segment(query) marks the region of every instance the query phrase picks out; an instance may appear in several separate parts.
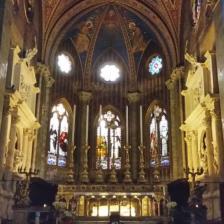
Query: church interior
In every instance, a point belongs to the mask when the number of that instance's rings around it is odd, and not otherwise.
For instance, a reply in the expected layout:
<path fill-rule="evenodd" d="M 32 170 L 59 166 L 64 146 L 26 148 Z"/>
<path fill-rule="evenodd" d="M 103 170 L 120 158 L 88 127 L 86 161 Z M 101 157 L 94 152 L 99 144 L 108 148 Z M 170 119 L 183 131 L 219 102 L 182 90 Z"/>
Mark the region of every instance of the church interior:
<path fill-rule="evenodd" d="M 0 0 L 0 224 L 53 223 L 63 224 L 82 223 L 168 223 L 209 223 L 224 224 L 224 52 L 224 1 L 220 0 L 54 0 Z"/>

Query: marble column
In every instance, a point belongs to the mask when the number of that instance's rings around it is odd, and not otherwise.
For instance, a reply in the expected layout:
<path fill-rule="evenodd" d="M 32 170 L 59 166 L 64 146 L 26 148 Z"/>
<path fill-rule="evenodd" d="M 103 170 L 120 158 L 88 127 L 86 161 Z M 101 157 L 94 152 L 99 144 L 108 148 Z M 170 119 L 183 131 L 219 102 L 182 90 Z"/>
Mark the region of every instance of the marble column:
<path fill-rule="evenodd" d="M 131 162 L 131 171 L 133 179 L 133 180 L 137 180 L 138 176 L 138 172 L 137 174 L 138 168 L 138 146 L 140 145 L 140 141 L 139 130 L 140 126 L 138 122 L 139 120 L 139 115 L 138 110 L 139 112 L 139 107 L 138 103 L 139 103 L 140 96 L 139 92 L 131 92 L 133 93 L 128 93 L 129 111 L 129 121 L 132 121 L 130 122 L 129 123 L 129 143 L 131 146 L 130 152 Z"/>
<path fill-rule="evenodd" d="M 31 167 L 32 157 L 33 145 L 34 135 L 34 131 L 33 129 L 29 129 L 28 133 L 28 137 L 27 152 L 26 164 L 26 168 L 28 171 Z"/>
<path fill-rule="evenodd" d="M 6 166 L 9 170 L 13 170 L 14 166 L 13 168 L 14 160 L 15 149 L 16 139 L 16 133 L 17 125 L 19 121 L 19 116 L 15 114 L 12 117 L 11 127 L 10 132 L 10 139 L 8 147 L 8 151 L 7 155 Z"/>
<path fill-rule="evenodd" d="M 214 110 L 213 110 L 209 113 L 211 113 L 212 123 L 212 132 L 213 142 L 214 156 L 214 160 L 213 165 L 215 170 L 215 174 L 221 176 L 221 178 L 224 178 L 224 151 L 223 149 L 224 147 L 222 135 L 222 126 L 220 110 L 218 109 Z"/>
<path fill-rule="evenodd" d="M 23 156 L 23 160 L 22 164 L 23 168 L 26 168 L 27 155 L 28 151 L 28 138 L 29 130 L 25 128 L 24 130 L 23 128 L 23 141 L 22 148 L 23 152 L 21 153 L 25 156 Z"/>
<path fill-rule="evenodd" d="M 80 92 L 79 93 L 79 98 L 80 104 L 79 111 L 80 115 L 79 126 L 80 133 L 79 131 L 79 137 L 80 141 L 78 143 L 78 147 L 76 156 L 79 158 L 80 158 L 79 163 L 78 171 L 79 173 L 79 177 L 80 181 L 83 181 L 80 179 L 83 175 L 82 174 L 84 166 L 85 166 L 87 165 L 87 167 L 84 168 L 88 170 L 88 150 L 87 147 L 89 144 L 89 142 L 86 142 L 86 135 L 88 130 L 86 130 L 87 114 L 87 105 L 89 105 L 89 103 L 92 97 L 92 93 L 86 91 L 82 91 Z"/>
<path fill-rule="evenodd" d="M 192 152 L 193 166 L 194 170 L 198 170 L 196 169 L 200 168 L 199 160 L 198 145 L 198 138 L 197 131 L 192 131 Z"/>
<path fill-rule="evenodd" d="M 186 135 L 185 139 L 187 146 L 187 155 L 188 159 L 187 157 L 188 164 L 188 168 L 191 169 L 193 168 L 193 164 L 192 151 L 192 137 L 191 132 L 187 132 Z"/>
<path fill-rule="evenodd" d="M 171 148 L 170 153 L 172 153 L 172 178 L 175 179 L 179 178 L 184 176 L 183 175 L 184 161 L 186 160 L 185 156 L 184 139 L 184 135 L 180 130 L 180 126 L 182 122 L 183 124 L 183 109 L 181 92 L 182 90 L 182 85 L 183 67 L 178 67 L 173 70 L 173 71 L 169 80 L 167 80 L 166 85 L 170 92 L 170 114 L 171 120 L 170 124 L 171 140 Z"/>
<path fill-rule="evenodd" d="M 214 176 L 214 169 L 213 165 L 214 159 L 213 149 L 212 140 L 212 134 L 211 121 L 211 117 L 207 110 L 206 115 L 206 116 L 203 121 L 203 125 L 205 128 L 206 134 L 206 138 L 205 142 L 206 146 L 208 166 L 208 175 L 210 176 Z"/>
<path fill-rule="evenodd" d="M 37 138 L 38 130 L 40 127 L 39 123 L 37 122 L 35 123 L 33 129 L 34 127 L 33 139 L 34 137 L 33 142 L 33 148 L 31 162 L 31 168 L 34 169 L 36 168 L 37 150 Z"/>
<path fill-rule="evenodd" d="M 48 144 L 49 120 L 50 107 L 51 103 L 50 100 L 51 88 L 54 82 L 54 80 L 47 65 L 39 63 L 38 64 L 36 70 L 37 75 L 38 75 L 42 76 L 41 81 L 41 96 L 40 103 L 38 100 L 37 105 L 40 105 L 39 106 L 38 110 L 41 127 L 41 133 L 40 131 L 37 138 L 39 139 L 34 142 L 34 150 L 36 150 L 39 152 L 37 155 L 35 167 L 37 167 L 40 171 L 40 176 L 43 177 L 45 176 L 47 160 L 47 151 Z M 37 141 L 39 142 L 38 146 L 36 141 Z"/>
<path fill-rule="evenodd" d="M 8 145 L 10 132 L 11 122 L 11 113 L 13 109 L 11 104 L 10 106 L 10 96 L 6 96 L 8 97 L 5 97 L 4 102 L 3 112 L 2 119 L 0 135 L 0 172 L 1 172 L 3 167 L 5 166 L 6 160 L 6 156 L 8 149 Z"/>

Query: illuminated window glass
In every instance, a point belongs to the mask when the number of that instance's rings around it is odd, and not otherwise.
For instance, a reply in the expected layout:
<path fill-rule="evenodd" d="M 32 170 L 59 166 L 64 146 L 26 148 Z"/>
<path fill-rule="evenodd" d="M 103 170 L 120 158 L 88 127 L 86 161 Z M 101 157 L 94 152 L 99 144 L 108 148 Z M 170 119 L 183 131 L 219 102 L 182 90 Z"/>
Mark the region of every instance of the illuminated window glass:
<path fill-rule="evenodd" d="M 99 118 L 97 130 L 97 157 L 96 166 L 101 166 L 102 169 L 111 169 L 112 164 L 116 165 L 115 166 L 115 169 L 120 169 L 121 167 L 121 132 L 120 121 L 119 117 L 112 112 L 112 111 L 109 110 Z"/>
<path fill-rule="evenodd" d="M 155 105 L 153 111 L 150 116 L 149 132 L 150 148 L 150 164 L 151 166 L 160 165 L 165 166 L 169 165 L 168 144 L 168 124 L 166 112 L 165 110 L 161 108 L 157 105 Z"/>
<path fill-rule="evenodd" d="M 61 72 L 68 74 L 72 69 L 72 62 L 69 56 L 67 56 L 67 55 L 63 53 L 57 56 L 57 64 Z"/>
<path fill-rule="evenodd" d="M 116 65 L 112 64 L 107 64 L 103 66 L 100 71 L 100 76 L 104 81 L 109 82 L 114 82 L 120 78 L 120 71 L 118 67 Z"/>
<path fill-rule="evenodd" d="M 193 21 L 193 25 L 196 25 L 198 21 L 200 16 L 201 8 L 202 0 L 194 0 L 192 6 L 192 11 Z"/>
<path fill-rule="evenodd" d="M 163 67 L 163 61 L 161 57 L 160 56 L 156 56 L 154 57 L 150 60 L 148 70 L 149 68 L 149 72 L 151 75 L 155 75 L 160 73 Z"/>
<path fill-rule="evenodd" d="M 49 131 L 50 139 L 50 144 L 48 154 L 48 164 L 51 165 L 56 165 L 62 167 L 66 166 L 66 161 L 68 146 L 68 113 L 64 107 L 63 104 L 59 103 L 53 107 L 51 112 L 50 127 Z"/>

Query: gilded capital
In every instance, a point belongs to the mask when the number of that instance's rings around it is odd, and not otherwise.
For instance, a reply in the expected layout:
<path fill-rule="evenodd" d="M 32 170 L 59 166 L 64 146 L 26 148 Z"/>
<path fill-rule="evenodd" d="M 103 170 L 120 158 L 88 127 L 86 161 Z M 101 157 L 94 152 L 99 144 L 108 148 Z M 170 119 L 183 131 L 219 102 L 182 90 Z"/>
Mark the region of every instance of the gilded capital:
<path fill-rule="evenodd" d="M 80 91 L 78 97 L 79 95 L 79 100 L 84 103 L 89 103 L 89 101 L 90 101 L 92 97 L 92 93 L 90 92 L 84 91 Z"/>
<path fill-rule="evenodd" d="M 128 93 L 127 96 L 129 103 L 135 103 L 139 101 L 140 97 L 140 93 L 138 92 L 130 92 L 132 93 Z"/>

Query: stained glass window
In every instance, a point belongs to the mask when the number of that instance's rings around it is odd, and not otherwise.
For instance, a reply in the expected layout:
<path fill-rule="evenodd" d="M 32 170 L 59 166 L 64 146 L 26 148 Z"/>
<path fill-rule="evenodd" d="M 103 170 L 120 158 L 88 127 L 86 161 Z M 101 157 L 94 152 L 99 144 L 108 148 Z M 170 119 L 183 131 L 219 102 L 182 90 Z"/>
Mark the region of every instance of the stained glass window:
<path fill-rule="evenodd" d="M 165 166 L 169 165 L 168 144 L 168 124 L 166 110 L 161 108 L 157 105 L 155 105 L 153 109 L 153 111 L 150 116 L 149 132 L 150 150 L 150 164 L 151 166 L 160 165 Z"/>
<path fill-rule="evenodd" d="M 202 0 L 194 0 L 193 2 L 192 9 L 193 21 L 193 25 L 196 25 L 199 19 L 200 15 Z"/>
<path fill-rule="evenodd" d="M 111 111 L 109 109 L 107 112 L 102 115 L 101 116 L 98 121 L 97 134 L 97 157 L 96 166 L 101 166 L 102 169 L 111 169 L 113 163 L 116 169 L 120 169 L 121 167 L 121 131 L 120 120 L 118 116 Z"/>
<path fill-rule="evenodd" d="M 57 60 L 57 64 L 61 72 L 68 74 L 72 69 L 72 64 L 71 60 L 69 56 L 63 53 L 59 55 L 58 54 Z"/>
<path fill-rule="evenodd" d="M 118 67 L 116 65 L 112 64 L 107 64 L 101 68 L 100 76 L 104 81 L 109 82 L 115 82 L 120 76 L 120 71 Z"/>
<path fill-rule="evenodd" d="M 62 167 L 66 166 L 66 161 L 68 146 L 68 113 L 65 108 L 63 104 L 60 103 L 54 106 L 53 107 L 51 113 L 50 125 L 49 130 L 50 142 L 48 154 L 48 164 L 51 165 L 56 165 Z"/>
<path fill-rule="evenodd" d="M 163 67 L 163 61 L 161 57 L 160 56 L 156 56 L 152 58 L 149 63 L 149 72 L 151 75 L 155 75 L 160 73 Z"/>

